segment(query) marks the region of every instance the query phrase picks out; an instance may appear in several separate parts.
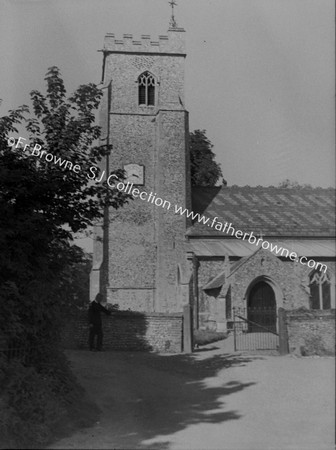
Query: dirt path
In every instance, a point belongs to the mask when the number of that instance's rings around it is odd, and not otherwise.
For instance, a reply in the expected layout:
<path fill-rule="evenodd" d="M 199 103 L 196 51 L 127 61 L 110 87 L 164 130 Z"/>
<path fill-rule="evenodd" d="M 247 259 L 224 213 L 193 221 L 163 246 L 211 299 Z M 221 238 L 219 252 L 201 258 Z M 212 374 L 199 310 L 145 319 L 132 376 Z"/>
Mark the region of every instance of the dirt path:
<path fill-rule="evenodd" d="M 83 385 L 102 411 L 100 422 L 94 427 L 80 431 L 71 437 L 62 440 L 48 448 L 119 449 L 174 449 L 283 450 L 321 450 L 334 448 L 335 400 L 334 383 L 335 375 L 333 358 L 301 358 L 269 356 L 251 356 L 228 353 L 219 344 L 213 344 L 192 355 L 173 355 L 167 356 L 150 354 L 113 352 L 95 353 L 81 351 L 68 353 L 75 372 Z"/>

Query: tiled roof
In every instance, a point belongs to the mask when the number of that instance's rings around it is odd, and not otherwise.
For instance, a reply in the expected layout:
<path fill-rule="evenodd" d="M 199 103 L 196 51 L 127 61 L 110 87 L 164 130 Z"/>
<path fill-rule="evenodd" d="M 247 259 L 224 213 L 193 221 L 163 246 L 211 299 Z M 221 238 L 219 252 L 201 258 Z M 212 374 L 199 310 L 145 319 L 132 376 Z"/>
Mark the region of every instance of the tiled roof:
<path fill-rule="evenodd" d="M 235 230 L 239 230 L 257 235 L 261 233 L 265 236 L 308 236 L 330 237 L 335 236 L 335 188 L 291 188 L 236 186 L 231 187 L 193 188 L 192 192 L 193 212 L 202 214 L 211 219 L 218 217 L 217 221 L 231 223 Z M 187 231 L 187 236 L 202 236 L 231 237 L 231 234 L 216 230 L 209 220 L 206 225 L 195 222 Z"/>

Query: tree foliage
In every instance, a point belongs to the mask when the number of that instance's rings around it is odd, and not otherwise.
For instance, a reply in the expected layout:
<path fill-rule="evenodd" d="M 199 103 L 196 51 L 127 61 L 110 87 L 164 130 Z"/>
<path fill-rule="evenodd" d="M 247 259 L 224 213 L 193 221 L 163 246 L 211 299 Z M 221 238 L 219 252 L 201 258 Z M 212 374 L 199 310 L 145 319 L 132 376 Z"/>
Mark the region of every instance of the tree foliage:
<path fill-rule="evenodd" d="M 105 207 L 110 206 L 118 208 L 129 198 L 116 190 L 110 190 L 105 183 L 93 183 L 88 176 L 89 167 L 98 165 L 108 149 L 94 144 L 100 137 L 100 128 L 95 123 L 95 115 L 102 93 L 94 84 L 82 85 L 68 98 L 58 67 L 51 67 L 46 74 L 46 95 L 34 90 L 30 93 L 34 112 L 29 114 L 29 108 L 25 105 L 0 118 L 0 314 L 0 328 L 4 330 L 10 326 L 11 333 L 29 336 L 32 342 L 54 342 L 57 331 L 57 320 L 59 307 L 69 285 L 70 266 L 84 258 L 79 249 L 75 250 L 71 243 L 73 233 L 83 230 L 103 216 Z M 45 152 L 70 161 L 80 166 L 80 170 L 76 172 L 32 154 L 32 149 L 38 143 Z M 18 133 L 18 126 L 24 127 L 26 135 L 22 136 L 27 147 L 13 145 L 12 137 Z M 123 171 L 119 170 L 113 173 L 119 178 L 123 179 Z"/>
<path fill-rule="evenodd" d="M 197 129 L 193 132 L 190 132 L 190 152 L 191 174 L 191 182 L 192 186 L 215 186 L 221 176 L 223 176 L 220 164 L 215 161 L 215 155 L 212 150 L 213 146 L 206 136 L 206 131 Z"/>
<path fill-rule="evenodd" d="M 292 180 L 291 180 L 287 178 L 278 184 L 278 187 L 281 188 L 295 188 L 299 189 L 306 188 L 312 188 L 311 184 L 304 184 L 302 185 L 296 181 Z"/>
<path fill-rule="evenodd" d="M 54 420 L 59 414 L 58 408 L 69 404 L 69 392 L 75 392 L 75 386 L 60 350 L 61 309 L 65 303 L 80 303 L 84 294 L 78 286 L 84 287 L 84 278 L 91 263 L 81 249 L 71 244 L 73 234 L 86 229 L 90 225 L 103 218 L 105 207 L 119 208 L 130 197 L 115 190 L 110 190 L 106 183 L 98 183 L 88 179 L 89 167 L 97 166 L 109 149 L 95 145 L 100 135 L 100 129 L 95 123 L 95 115 L 102 93 L 94 84 L 82 85 L 68 98 L 58 67 L 51 67 L 46 74 L 46 93 L 31 92 L 32 114 L 26 105 L 11 111 L 0 119 L 0 376 L 1 380 L 0 399 L 2 414 L 0 418 L 0 434 L 21 443 L 23 435 L 31 441 L 45 442 L 54 426 Z M 36 144 L 45 152 L 78 165 L 81 169 L 75 171 L 45 159 L 41 154 L 34 155 L 32 151 Z M 15 355 L 21 355 L 19 360 L 5 360 L 11 348 L 15 348 Z M 19 126 L 22 145 L 16 145 L 13 137 L 18 136 Z M 113 172 L 118 178 L 123 179 L 123 170 Z M 30 352 L 22 359 L 21 350 Z M 47 415 L 54 408 L 57 413 Z"/>
<path fill-rule="evenodd" d="M 79 246 L 72 246 L 67 256 L 68 256 L 63 269 L 63 276 L 61 280 L 62 297 L 61 302 L 63 308 L 65 309 L 66 313 L 71 312 L 77 313 L 79 308 L 87 306 L 90 300 L 89 295 L 89 278 L 92 267 L 92 255 L 85 253 Z"/>

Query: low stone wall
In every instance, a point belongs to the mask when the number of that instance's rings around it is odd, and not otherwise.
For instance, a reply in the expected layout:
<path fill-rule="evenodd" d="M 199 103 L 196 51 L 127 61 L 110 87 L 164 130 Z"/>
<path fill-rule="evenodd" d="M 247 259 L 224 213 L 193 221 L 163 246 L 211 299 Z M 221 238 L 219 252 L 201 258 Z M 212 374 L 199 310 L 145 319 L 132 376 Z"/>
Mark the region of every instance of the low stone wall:
<path fill-rule="evenodd" d="M 142 313 L 138 312 L 113 312 L 109 317 L 102 314 L 104 338 L 103 341 L 103 346 L 105 350 L 142 351 L 151 351 L 173 353 L 181 353 L 183 343 L 182 336 L 183 314 Z M 88 340 L 89 330 L 87 318 L 87 311 L 80 311 L 78 315 L 66 318 L 62 332 L 63 347 L 70 349 L 88 349 Z"/>
<path fill-rule="evenodd" d="M 286 319 L 288 334 L 289 352 L 304 356 L 315 355 L 335 355 L 335 309 L 331 310 L 319 310 L 297 309 L 299 310 L 286 311 Z"/>

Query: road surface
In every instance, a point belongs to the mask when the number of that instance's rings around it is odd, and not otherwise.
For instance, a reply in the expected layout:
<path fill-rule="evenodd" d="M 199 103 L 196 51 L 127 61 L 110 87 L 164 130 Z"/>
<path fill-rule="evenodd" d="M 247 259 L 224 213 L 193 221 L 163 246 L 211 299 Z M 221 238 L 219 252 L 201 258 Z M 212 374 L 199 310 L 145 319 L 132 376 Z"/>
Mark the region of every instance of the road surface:
<path fill-rule="evenodd" d="M 141 353 L 72 351 L 67 353 L 74 371 L 82 384 L 101 410 L 101 417 L 94 427 L 81 430 L 49 447 L 51 449 L 129 449 L 192 450 L 196 449 L 259 450 L 334 450 L 335 406 L 335 373 L 334 358 L 320 357 L 303 358 L 226 353 L 225 345 L 215 343 L 207 346 L 192 355 L 160 355 Z"/>

